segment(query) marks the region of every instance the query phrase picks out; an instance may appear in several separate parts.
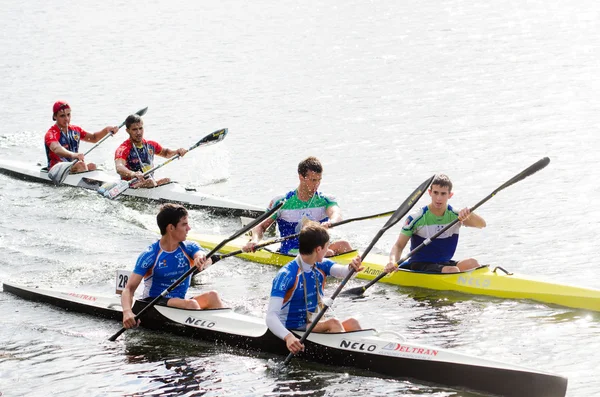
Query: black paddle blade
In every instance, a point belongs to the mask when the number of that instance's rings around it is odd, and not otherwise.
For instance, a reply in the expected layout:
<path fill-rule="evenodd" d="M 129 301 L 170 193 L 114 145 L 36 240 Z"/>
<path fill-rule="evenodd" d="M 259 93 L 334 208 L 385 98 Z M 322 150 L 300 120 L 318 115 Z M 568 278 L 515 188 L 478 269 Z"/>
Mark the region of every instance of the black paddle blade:
<path fill-rule="evenodd" d="M 148 107 L 144 107 L 146 108 L 141 109 L 135 113 L 137 114 L 137 115 L 141 117 L 141 116 L 145 115 L 148 109 Z"/>
<path fill-rule="evenodd" d="M 550 163 L 550 159 L 547 157 L 545 157 L 530 166 L 512 178 L 493 192 L 496 193 L 520 181 L 533 174 L 546 167 Z"/>
<path fill-rule="evenodd" d="M 49 178 L 55 185 L 59 185 L 64 182 L 74 164 L 73 162 L 61 162 L 56 164 L 49 170 L 48 175 Z"/>
<path fill-rule="evenodd" d="M 388 220 L 382 229 L 386 230 L 401 220 L 423 195 L 435 177 L 434 175 L 425 181 L 404 201 Z"/>
<path fill-rule="evenodd" d="M 358 296 L 363 295 L 366 290 L 367 289 L 363 286 L 358 286 L 360 287 L 356 287 L 348 289 L 347 289 L 340 294 L 340 295 L 345 296 L 350 296 L 350 295 L 354 296 Z"/>
<path fill-rule="evenodd" d="M 148 108 L 149 107 L 145 107 L 145 108 L 138 110 L 135 114 L 141 117 L 142 116 L 147 112 Z M 119 129 L 126 125 L 126 120 L 124 120 L 118 127 Z"/>
<path fill-rule="evenodd" d="M 434 175 L 425 181 L 414 191 L 411 194 L 398 208 L 387 221 L 361 255 L 361 260 L 364 260 L 374 245 L 387 230 L 397 223 L 408 213 L 425 192 L 435 177 Z"/>
<path fill-rule="evenodd" d="M 228 128 L 224 128 L 213 132 L 203 138 L 190 148 L 189 150 L 191 150 L 199 146 L 211 145 L 219 142 L 223 140 L 226 136 L 228 132 Z"/>

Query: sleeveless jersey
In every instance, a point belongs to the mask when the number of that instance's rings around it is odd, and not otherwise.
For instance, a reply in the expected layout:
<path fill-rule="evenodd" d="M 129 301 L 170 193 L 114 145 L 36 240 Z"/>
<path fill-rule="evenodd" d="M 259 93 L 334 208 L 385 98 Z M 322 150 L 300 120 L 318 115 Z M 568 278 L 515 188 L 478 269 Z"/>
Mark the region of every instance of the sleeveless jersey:
<path fill-rule="evenodd" d="M 300 329 L 307 325 L 307 309 L 311 312 L 317 311 L 318 300 L 316 280 L 318 279 L 319 289 L 318 293 L 322 300 L 324 293 L 324 285 L 326 280 L 326 276 L 330 275 L 330 269 L 335 264 L 333 261 L 326 259 L 322 262 L 316 263 L 312 272 L 304 272 L 304 277 L 301 276 L 302 268 L 299 264 L 297 258 L 280 269 L 273 281 L 271 293 L 271 297 L 283 298 L 283 302 L 280 314 L 280 319 L 285 327 L 289 329 Z M 305 277 L 307 286 L 303 285 Z M 304 292 L 306 288 L 306 302 Z"/>
<path fill-rule="evenodd" d="M 193 242 L 186 241 L 180 244 L 174 251 L 170 252 L 164 251 L 160 246 L 160 239 L 147 248 L 138 258 L 135 266 L 133 272 L 143 277 L 144 283 L 144 287 L 143 298 L 154 298 L 158 296 L 194 265 L 193 256 L 201 250 L 200 246 Z M 190 283 L 191 276 L 190 276 L 169 293 L 165 298 L 179 298 L 184 299 Z"/>
<path fill-rule="evenodd" d="M 408 216 L 402 229 L 401 233 L 411 238 L 411 251 L 454 220 L 458 218 L 458 213 L 449 204 L 446 210 L 441 217 L 434 215 L 427 206 Z M 460 221 L 458 223 L 418 251 L 408 261 L 409 263 L 416 262 L 420 262 L 443 263 L 451 260 L 456 250 L 459 237 Z"/>
<path fill-rule="evenodd" d="M 285 203 L 276 214 L 272 215 L 271 218 L 276 220 L 281 237 L 299 233 L 302 226 L 302 221 L 304 217 L 314 221 L 321 222 L 326 222 L 328 219 L 326 212 L 327 208 L 338 205 L 334 197 L 326 195 L 317 191 L 309 201 L 303 201 L 298 198 L 296 189 L 284 195 L 274 198 L 269 205 L 269 210 L 285 199 Z M 298 238 L 286 240 L 281 244 L 280 252 L 286 253 L 293 249 L 298 249 Z"/>
<path fill-rule="evenodd" d="M 150 141 L 142 140 L 142 146 L 138 148 L 134 146 L 130 139 L 122 143 L 117 149 L 115 153 L 115 159 L 121 159 L 125 161 L 125 166 L 130 170 L 135 172 L 139 171 L 144 172 L 152 167 L 155 154 L 160 153 L 163 149 L 161 145 L 154 141 Z M 127 180 L 132 178 L 121 178 Z"/>
<path fill-rule="evenodd" d="M 80 140 L 84 138 L 88 133 L 78 126 L 70 125 L 67 128 L 67 134 L 62 133 L 59 127 L 55 123 L 47 132 L 44 139 L 45 147 L 48 163 L 48 169 L 60 162 L 68 161 L 69 163 L 73 159 L 58 156 L 58 155 L 49 149 L 52 142 L 57 141 L 65 149 L 75 153 L 78 152 Z"/>

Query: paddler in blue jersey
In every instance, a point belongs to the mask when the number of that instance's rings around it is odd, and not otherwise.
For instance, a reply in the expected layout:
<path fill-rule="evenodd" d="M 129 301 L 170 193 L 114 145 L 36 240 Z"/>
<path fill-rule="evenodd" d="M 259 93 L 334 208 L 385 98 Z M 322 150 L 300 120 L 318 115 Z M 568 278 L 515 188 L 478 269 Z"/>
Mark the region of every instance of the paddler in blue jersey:
<path fill-rule="evenodd" d="M 447 202 L 453 196 L 452 189 L 452 183 L 448 176 L 439 173 L 434 179 L 428 192 L 431 198 L 431 203 L 408 216 L 403 226 L 400 234 L 389 255 L 389 261 L 384 270 L 389 273 L 398 269 L 397 263 L 407 243 L 411 240 L 411 251 L 433 236 L 438 231 L 458 218 L 461 221 L 420 249 L 412 256 L 408 260 L 406 265 L 410 270 L 433 273 L 452 273 L 464 271 L 479 267 L 478 261 L 473 258 L 464 259 L 457 261 L 452 259 L 457 247 L 460 227 L 465 226 L 479 228 L 484 228 L 487 224 L 482 217 L 470 211 L 468 207 L 458 211 L 454 210 Z"/>
<path fill-rule="evenodd" d="M 286 202 L 277 213 L 252 229 L 252 239 L 242 248 L 246 252 L 253 251 L 262 238 L 266 230 L 276 221 L 281 237 L 298 234 L 304 222 L 308 220 L 317 221 L 327 228 L 333 223 L 342 221 L 341 211 L 335 199 L 331 196 L 322 193 L 317 190 L 321 182 L 323 170 L 321 163 L 316 157 L 309 157 L 299 163 L 298 168 L 299 187 L 281 196 L 274 197 L 269 206 L 269 210 L 282 201 Z M 353 250 L 348 241 L 342 240 L 331 242 L 326 256 L 341 254 Z M 279 251 L 283 253 L 295 255 L 298 251 L 298 238 L 283 241 Z"/>
<path fill-rule="evenodd" d="M 128 329 L 139 325 L 132 310 L 133 298 L 135 291 L 143 279 L 144 288 L 142 299 L 151 301 L 168 288 L 191 267 L 195 266 L 201 271 L 211 265 L 212 261 L 206 258 L 204 253 L 199 245 L 193 242 L 186 241 L 187 234 L 191 229 L 188 223 L 188 212 L 183 206 L 169 203 L 162 206 L 157 216 L 157 223 L 162 236 L 159 240 L 149 246 L 138 258 L 133 271 L 122 293 L 121 300 L 123 311 L 123 326 Z M 191 298 L 186 298 L 186 294 L 190 284 L 191 275 L 187 280 L 181 283 L 157 303 L 168 306 L 194 310 L 203 309 L 222 308 L 223 304 L 217 292 L 213 291 L 204 292 Z"/>
<path fill-rule="evenodd" d="M 266 318 L 266 324 L 273 334 L 284 340 L 289 351 L 295 354 L 304 349 L 298 338 L 290 330 L 305 330 L 313 317 L 317 315 L 322 307 L 326 277 L 330 275 L 339 278 L 344 278 L 349 274 L 351 267 L 358 273 L 363 269 L 360 256 L 356 256 L 348 266 L 336 264 L 332 261 L 324 258 L 329 246 L 329 235 L 326 229 L 317 223 L 308 221 L 300 232 L 299 241 L 299 254 L 295 259 L 280 269 L 273 282 Z M 359 322 L 353 318 L 349 318 L 343 321 L 333 318 L 326 319 L 322 318 L 312 331 L 319 333 L 352 331 L 361 329 Z"/>

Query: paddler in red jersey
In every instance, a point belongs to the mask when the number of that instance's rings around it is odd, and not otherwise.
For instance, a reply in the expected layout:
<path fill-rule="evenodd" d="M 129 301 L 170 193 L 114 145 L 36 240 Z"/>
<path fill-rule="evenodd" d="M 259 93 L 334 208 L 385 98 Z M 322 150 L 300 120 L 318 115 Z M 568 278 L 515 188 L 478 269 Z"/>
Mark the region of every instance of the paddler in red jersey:
<path fill-rule="evenodd" d="M 56 122 L 47 132 L 44 139 L 45 147 L 48 163 L 48 170 L 58 163 L 78 159 L 79 161 L 71 168 L 70 172 L 75 173 L 95 170 L 97 166 L 93 163 L 84 163 L 84 153 L 78 153 L 80 140 L 92 143 L 98 142 L 108 134 L 118 132 L 118 127 L 114 126 L 108 126 L 100 131 L 94 133 L 90 133 L 77 126 L 70 124 L 71 118 L 71 109 L 69 104 L 64 101 L 57 101 L 53 106 L 53 118 Z"/>
<path fill-rule="evenodd" d="M 170 182 L 170 178 L 163 178 L 156 181 L 151 175 L 144 178 L 143 173 L 153 168 L 153 161 L 155 155 L 162 157 L 169 158 L 178 154 L 182 157 L 189 151 L 185 148 L 181 148 L 174 150 L 163 147 L 158 142 L 144 139 L 144 126 L 142 118 L 138 114 L 134 114 L 127 117 L 125 123 L 127 132 L 130 138 L 121 144 L 117 149 L 115 153 L 115 167 L 117 172 L 123 180 L 129 180 L 136 178 L 137 182 L 133 183 L 132 188 L 148 188 L 158 186 Z"/>

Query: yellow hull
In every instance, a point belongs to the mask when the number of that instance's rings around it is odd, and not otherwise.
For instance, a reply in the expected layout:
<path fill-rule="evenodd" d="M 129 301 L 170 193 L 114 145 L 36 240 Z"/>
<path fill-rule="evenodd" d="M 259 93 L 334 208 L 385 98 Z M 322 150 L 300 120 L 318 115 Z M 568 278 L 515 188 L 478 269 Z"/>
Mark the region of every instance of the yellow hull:
<path fill-rule="evenodd" d="M 429 274 L 400 270 L 381 279 L 380 282 L 402 286 L 461 292 L 462 293 L 514 299 L 528 299 L 545 303 L 575 308 L 600 311 L 600 290 L 549 282 L 524 275 L 520 275 L 512 273 L 508 274 L 498 269 L 491 270 L 487 265 L 471 271 L 451 274 Z M 261 250 L 254 253 L 239 253 L 238 257 L 254 262 L 282 266 L 291 261 L 294 257 L 265 250 Z M 363 262 L 365 269 L 356 276 L 360 279 L 372 280 L 381 273 L 387 262 L 387 256 L 375 254 L 369 254 Z M 191 234 L 187 238 L 201 244 L 204 248 L 211 249 L 223 240 L 224 236 Z M 239 238 L 230 242 L 221 248 L 220 252 L 228 253 L 238 250 L 247 242 L 247 238 Z M 348 264 L 356 255 L 356 251 L 329 258 L 340 264 Z"/>

